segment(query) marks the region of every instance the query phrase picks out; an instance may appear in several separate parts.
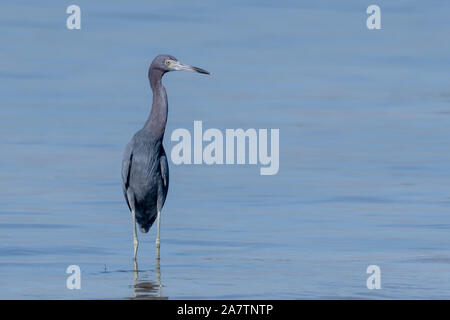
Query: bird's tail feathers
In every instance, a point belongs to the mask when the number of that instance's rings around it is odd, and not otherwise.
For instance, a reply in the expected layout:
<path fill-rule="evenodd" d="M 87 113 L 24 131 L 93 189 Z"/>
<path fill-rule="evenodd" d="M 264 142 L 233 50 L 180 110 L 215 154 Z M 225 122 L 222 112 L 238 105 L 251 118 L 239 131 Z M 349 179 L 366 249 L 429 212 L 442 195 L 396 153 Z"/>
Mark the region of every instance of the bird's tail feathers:
<path fill-rule="evenodd" d="M 152 216 L 149 220 L 148 216 L 146 216 L 136 215 L 136 220 L 140 228 L 140 231 L 143 233 L 148 233 L 149 230 L 153 224 L 156 218 L 156 216 Z"/>

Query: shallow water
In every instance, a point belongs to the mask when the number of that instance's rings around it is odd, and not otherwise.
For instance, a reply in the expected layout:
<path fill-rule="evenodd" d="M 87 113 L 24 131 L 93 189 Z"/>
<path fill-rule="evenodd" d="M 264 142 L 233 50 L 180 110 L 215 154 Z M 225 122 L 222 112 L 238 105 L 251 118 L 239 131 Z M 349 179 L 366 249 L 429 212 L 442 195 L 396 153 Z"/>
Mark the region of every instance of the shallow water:
<path fill-rule="evenodd" d="M 292 1 L 231 1 L 213 5 L 207 1 L 167 1 L 163 2 L 136 1 L 133 6 L 101 1 L 76 1 L 82 10 L 82 30 L 70 31 L 65 28 L 65 8 L 72 3 L 41 1 L 37 4 L 6 0 L 0 6 L 0 190 L 0 298 L 50 299 L 207 298 L 231 299 L 368 298 L 450 298 L 450 190 L 450 104 L 449 78 L 450 54 L 448 13 L 450 5 L 443 1 L 378 1 L 382 14 L 382 30 L 368 31 L 365 25 L 367 3 L 326 1 L 303 4 Z M 280 170 L 276 176 L 260 176 L 258 166 L 169 165 L 171 184 L 162 219 L 161 264 L 155 264 L 155 228 L 140 237 L 139 275 L 133 274 L 131 217 L 122 195 L 120 171 L 123 148 L 146 119 L 152 98 L 146 77 L 149 62 L 159 53 L 169 53 L 183 61 L 212 71 L 212 77 L 188 73 L 171 73 L 163 79 L 169 95 L 169 118 L 165 142 L 168 154 L 174 145 L 169 136 L 176 127 L 192 130 L 194 120 L 203 120 L 203 128 L 280 128 Z M 82 269 L 82 290 L 67 290 L 65 269 L 74 263 Z M 381 267 L 382 290 L 366 289 L 366 267 L 373 264 Z"/>

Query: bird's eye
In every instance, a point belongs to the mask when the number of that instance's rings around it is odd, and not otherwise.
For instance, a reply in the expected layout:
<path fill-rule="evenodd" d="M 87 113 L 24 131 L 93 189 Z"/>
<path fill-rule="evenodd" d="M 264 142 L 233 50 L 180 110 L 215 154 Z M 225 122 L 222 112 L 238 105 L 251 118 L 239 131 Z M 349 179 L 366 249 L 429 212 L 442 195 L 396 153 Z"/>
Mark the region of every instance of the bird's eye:
<path fill-rule="evenodd" d="M 170 63 L 170 61 L 168 60 L 166 60 L 165 63 L 168 67 Z"/>

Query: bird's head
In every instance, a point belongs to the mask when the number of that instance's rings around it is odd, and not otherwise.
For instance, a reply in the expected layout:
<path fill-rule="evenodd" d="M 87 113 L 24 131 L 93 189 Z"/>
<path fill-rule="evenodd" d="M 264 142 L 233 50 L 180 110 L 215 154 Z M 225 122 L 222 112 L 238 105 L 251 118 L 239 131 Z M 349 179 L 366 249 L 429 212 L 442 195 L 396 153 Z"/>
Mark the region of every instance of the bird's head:
<path fill-rule="evenodd" d="M 174 57 L 170 55 L 159 55 L 152 61 L 151 68 L 160 70 L 164 73 L 172 71 L 187 71 L 196 72 L 204 74 L 210 74 L 209 72 L 203 69 L 196 67 L 184 64 L 180 62 Z"/>

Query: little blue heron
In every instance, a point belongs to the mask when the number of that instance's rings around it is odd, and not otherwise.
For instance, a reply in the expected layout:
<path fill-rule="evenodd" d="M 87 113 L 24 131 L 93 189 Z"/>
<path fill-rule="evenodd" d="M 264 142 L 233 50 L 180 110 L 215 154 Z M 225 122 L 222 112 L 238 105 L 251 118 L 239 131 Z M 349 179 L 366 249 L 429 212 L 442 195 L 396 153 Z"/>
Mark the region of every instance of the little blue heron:
<path fill-rule="evenodd" d="M 148 76 L 153 95 L 153 100 L 151 112 L 143 128 L 136 133 L 126 147 L 123 158 L 122 167 L 122 185 L 125 199 L 132 214 L 134 241 L 134 254 L 135 268 L 138 244 L 136 221 L 140 227 L 141 232 L 146 234 L 157 218 L 157 231 L 156 242 L 157 256 L 159 260 L 161 211 L 167 195 L 169 182 L 169 171 L 167 159 L 162 142 L 167 121 L 168 103 L 166 91 L 162 83 L 162 77 L 166 72 L 183 70 L 209 74 L 206 70 L 180 63 L 177 59 L 169 55 L 158 55 L 150 65 Z"/>

